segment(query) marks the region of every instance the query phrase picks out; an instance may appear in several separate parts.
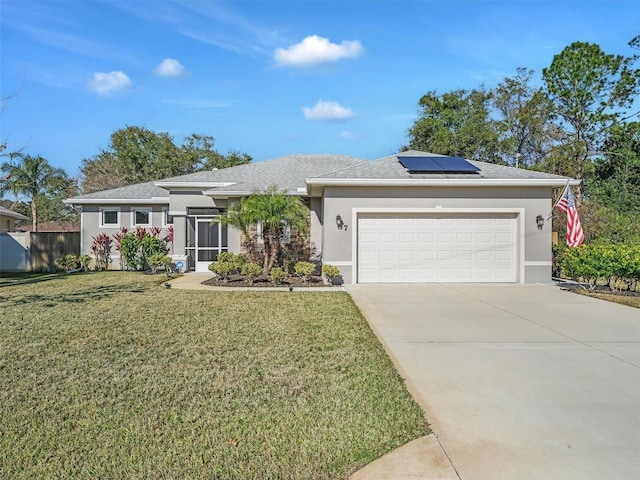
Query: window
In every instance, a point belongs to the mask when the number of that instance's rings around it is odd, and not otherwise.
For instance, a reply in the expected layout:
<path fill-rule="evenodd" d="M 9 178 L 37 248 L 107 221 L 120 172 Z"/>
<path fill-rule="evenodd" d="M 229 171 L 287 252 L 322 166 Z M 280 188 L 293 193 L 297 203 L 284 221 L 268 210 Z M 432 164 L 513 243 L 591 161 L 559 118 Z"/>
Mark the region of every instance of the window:
<path fill-rule="evenodd" d="M 120 208 L 100 208 L 100 227 L 107 228 L 119 228 L 120 224 Z"/>
<path fill-rule="evenodd" d="M 151 211 L 147 208 L 139 208 L 132 211 L 132 215 L 133 227 L 151 227 Z"/>
<path fill-rule="evenodd" d="M 173 225 L 173 215 L 171 215 L 168 208 L 163 208 L 163 226 L 167 227 L 165 226 Z"/>

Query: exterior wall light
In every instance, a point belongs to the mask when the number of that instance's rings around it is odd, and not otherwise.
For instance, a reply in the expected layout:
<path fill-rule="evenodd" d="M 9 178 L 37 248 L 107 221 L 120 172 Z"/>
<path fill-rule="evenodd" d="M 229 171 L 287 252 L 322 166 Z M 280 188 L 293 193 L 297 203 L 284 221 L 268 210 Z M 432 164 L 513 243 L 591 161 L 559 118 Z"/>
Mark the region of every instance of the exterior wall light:
<path fill-rule="evenodd" d="M 536 220 L 536 222 L 538 230 L 542 230 L 544 225 L 544 219 L 542 215 L 537 215 Z"/>
<path fill-rule="evenodd" d="M 342 219 L 340 214 L 339 213 L 336 217 L 336 224 L 338 229 L 341 230 L 345 227 L 345 225 Z"/>

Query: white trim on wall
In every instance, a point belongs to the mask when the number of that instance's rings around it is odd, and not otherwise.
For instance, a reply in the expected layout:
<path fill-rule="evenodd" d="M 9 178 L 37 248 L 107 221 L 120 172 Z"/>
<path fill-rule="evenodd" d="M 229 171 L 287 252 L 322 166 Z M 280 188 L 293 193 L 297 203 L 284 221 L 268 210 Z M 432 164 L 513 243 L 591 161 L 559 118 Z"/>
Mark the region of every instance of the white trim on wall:
<path fill-rule="evenodd" d="M 170 210 L 169 207 L 163 207 L 162 210 L 162 227 L 167 228 L 173 225 L 173 215 Z M 172 216 L 171 223 L 167 222 L 167 216 Z"/>
<path fill-rule="evenodd" d="M 117 229 L 120 228 L 122 221 L 122 213 L 120 207 L 99 207 L 99 228 L 113 228 Z M 117 222 L 114 224 L 110 223 L 106 225 L 103 221 L 103 212 L 106 211 L 114 212 L 113 211 L 117 212 Z"/>
<path fill-rule="evenodd" d="M 525 279 L 525 262 L 524 258 L 525 250 L 525 208 L 493 208 L 489 207 L 483 208 L 452 208 L 434 207 L 424 208 L 420 207 L 414 208 L 392 207 L 387 208 L 365 207 L 359 208 L 355 206 L 352 210 L 351 230 L 352 240 L 352 283 L 358 283 L 358 258 L 357 254 L 358 248 L 358 215 L 363 214 L 464 214 L 516 214 L 517 228 L 519 237 L 517 245 L 518 269 L 518 277 L 515 283 L 524 283 Z"/>
<path fill-rule="evenodd" d="M 547 267 L 548 266 L 552 266 L 552 261 L 525 261 L 524 264 L 526 266 L 543 266 Z"/>
<path fill-rule="evenodd" d="M 141 207 L 132 208 L 130 214 L 131 212 L 131 226 L 134 228 L 141 227 L 145 228 L 152 227 L 153 223 L 152 219 L 153 211 L 152 207 L 147 206 Z M 148 212 L 148 223 L 136 223 L 136 213 L 139 212 L 144 212 L 144 211 Z"/>

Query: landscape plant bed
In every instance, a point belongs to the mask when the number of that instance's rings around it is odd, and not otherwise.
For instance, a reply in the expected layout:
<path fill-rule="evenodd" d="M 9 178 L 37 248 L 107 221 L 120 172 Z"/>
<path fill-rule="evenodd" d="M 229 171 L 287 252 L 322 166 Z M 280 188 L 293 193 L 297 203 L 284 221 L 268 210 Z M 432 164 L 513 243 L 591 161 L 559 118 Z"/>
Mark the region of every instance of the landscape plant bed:
<path fill-rule="evenodd" d="M 283 282 L 279 285 L 275 283 L 267 276 L 262 276 L 255 279 L 252 284 L 248 281 L 246 276 L 238 274 L 232 274 L 227 281 L 215 276 L 201 283 L 211 286 L 242 287 L 280 287 L 278 288 L 287 287 L 301 288 L 308 287 L 330 287 L 336 285 L 329 285 L 324 282 L 322 277 L 314 276 L 305 282 L 303 278 L 296 276 L 287 276 Z"/>
<path fill-rule="evenodd" d="M 422 412 L 409 395 L 403 381 L 348 294 L 341 292 L 195 291 L 163 288 L 157 276 L 131 272 L 95 272 L 85 273 L 0 278 L 0 478 L 22 479 L 50 478 L 346 479 L 356 470 L 412 440 L 430 432 Z"/>

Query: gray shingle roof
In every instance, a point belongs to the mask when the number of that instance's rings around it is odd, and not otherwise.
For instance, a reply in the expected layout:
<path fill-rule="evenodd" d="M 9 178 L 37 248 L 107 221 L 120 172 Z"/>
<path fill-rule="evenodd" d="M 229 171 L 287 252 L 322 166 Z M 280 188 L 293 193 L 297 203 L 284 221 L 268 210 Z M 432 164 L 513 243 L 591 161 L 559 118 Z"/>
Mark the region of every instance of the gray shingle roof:
<path fill-rule="evenodd" d="M 223 169 L 210 171 L 203 171 L 185 175 L 163 179 L 159 181 L 143 183 L 79 196 L 68 200 L 69 203 L 82 204 L 83 200 L 113 200 L 120 199 L 127 200 L 155 198 L 169 197 L 169 191 L 156 185 L 157 182 L 183 183 L 189 185 L 195 186 L 199 183 L 203 184 L 203 188 L 223 194 L 229 192 L 251 192 L 256 189 L 262 190 L 270 186 L 275 185 L 290 192 L 296 192 L 301 188 L 306 188 L 305 178 L 320 176 L 354 166 L 367 163 L 365 160 L 343 155 L 325 154 L 295 154 L 260 162 L 251 163 Z M 205 184 L 210 182 L 223 182 L 232 184 L 222 187 L 209 188 Z"/>
<path fill-rule="evenodd" d="M 469 178 L 502 180 L 517 179 L 531 179 L 566 180 L 566 178 L 556 175 L 477 161 L 467 161 L 480 169 L 479 174 L 425 173 L 410 173 L 398 160 L 398 156 L 444 156 L 418 151 L 408 151 L 392 155 L 338 172 L 322 175 L 321 178 L 342 179 L 389 179 L 393 180 L 412 179 L 471 179 Z"/>
<path fill-rule="evenodd" d="M 162 188 L 155 186 L 155 182 L 147 182 L 113 189 L 90 193 L 69 199 L 71 201 L 87 199 L 87 200 L 100 199 L 110 200 L 117 199 L 140 199 L 161 198 L 166 197 L 168 203 L 169 196 L 169 192 Z"/>
<path fill-rule="evenodd" d="M 19 213 L 6 208 L 0 206 L 0 215 L 1 215 L 13 218 L 19 220 L 28 220 L 28 217 Z"/>
<path fill-rule="evenodd" d="M 321 176 L 355 166 L 366 164 L 366 160 L 348 156 L 328 154 L 294 154 L 273 159 L 267 161 L 252 163 L 214 171 L 204 171 L 163 180 L 163 182 L 230 182 L 229 186 L 210 188 L 215 192 L 250 192 L 256 189 L 262 190 L 276 184 L 279 189 L 295 192 L 306 187 L 305 178 Z"/>
<path fill-rule="evenodd" d="M 398 156 L 443 156 L 417 151 L 408 151 L 369 161 L 349 156 L 328 154 L 294 154 L 265 161 L 246 164 L 218 170 L 200 172 L 169 178 L 154 182 L 148 182 L 79 196 L 68 200 L 69 203 L 82 204 L 84 200 L 94 203 L 98 200 L 131 200 L 164 199 L 168 200 L 170 187 L 162 188 L 157 183 L 183 184 L 187 187 L 198 188 L 220 195 L 251 192 L 257 189 L 263 190 L 272 185 L 290 192 L 301 192 L 306 186 L 306 179 L 320 180 L 325 179 L 382 180 L 436 180 L 441 179 L 530 180 L 547 180 L 563 182 L 567 178 L 546 173 L 475 161 L 468 161 L 480 169 L 479 174 L 466 174 L 410 173 L 398 162 Z M 206 183 L 227 183 L 223 186 L 211 186 Z"/>

